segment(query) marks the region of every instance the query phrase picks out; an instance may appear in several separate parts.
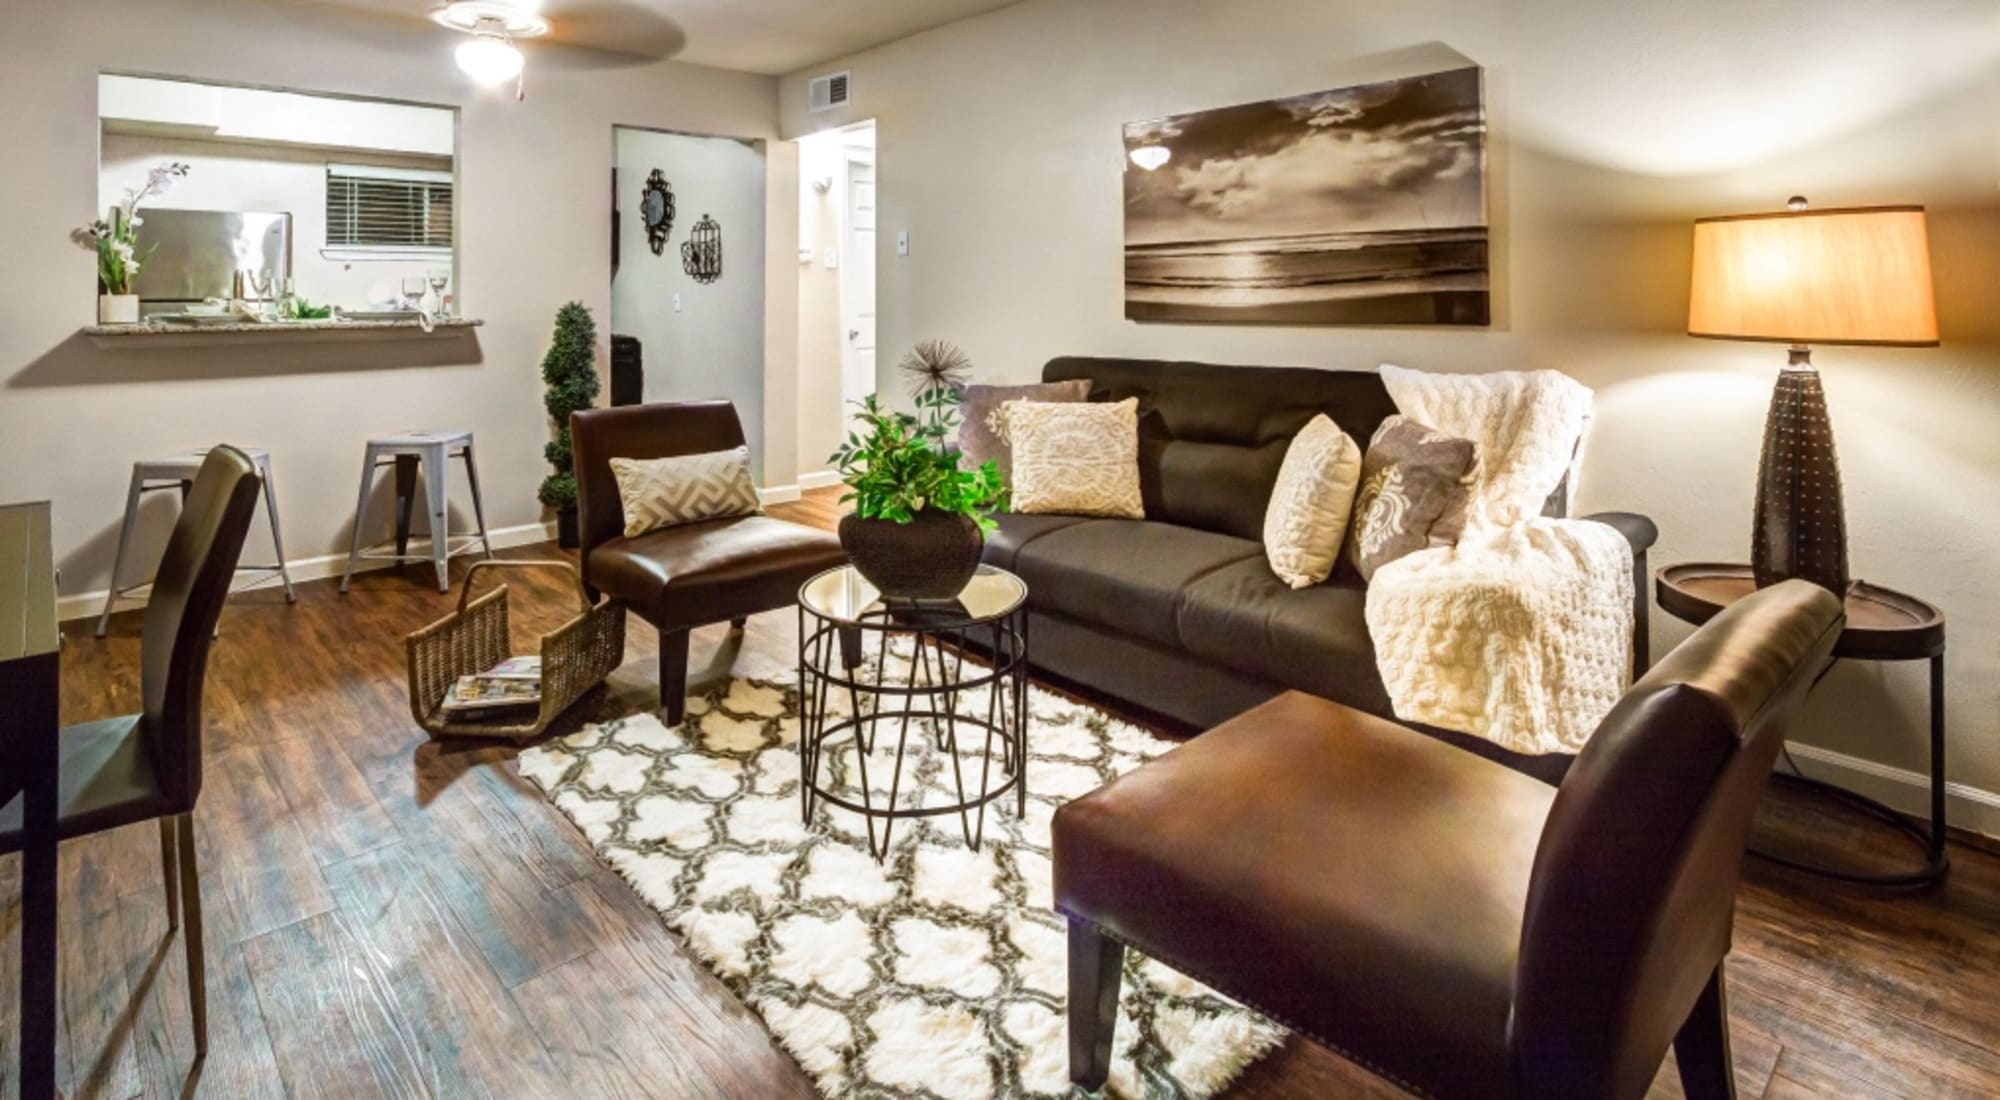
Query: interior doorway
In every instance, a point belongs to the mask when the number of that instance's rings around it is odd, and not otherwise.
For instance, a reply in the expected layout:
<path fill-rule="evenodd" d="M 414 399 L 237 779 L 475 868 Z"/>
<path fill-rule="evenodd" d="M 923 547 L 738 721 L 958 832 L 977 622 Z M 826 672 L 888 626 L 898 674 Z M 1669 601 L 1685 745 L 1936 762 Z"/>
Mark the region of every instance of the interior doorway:
<path fill-rule="evenodd" d="M 836 483 L 827 458 L 839 444 L 855 403 L 876 391 L 879 373 L 876 321 L 878 137 L 874 121 L 800 138 L 800 198 L 799 453 L 802 488 Z"/>
<path fill-rule="evenodd" d="M 761 142 L 618 126 L 614 128 L 614 261 L 609 322 L 613 340 L 615 378 L 636 354 L 640 365 L 637 395 L 645 402 L 724 398 L 735 404 L 750 450 L 754 474 L 762 483 L 764 450 L 765 158 Z"/>

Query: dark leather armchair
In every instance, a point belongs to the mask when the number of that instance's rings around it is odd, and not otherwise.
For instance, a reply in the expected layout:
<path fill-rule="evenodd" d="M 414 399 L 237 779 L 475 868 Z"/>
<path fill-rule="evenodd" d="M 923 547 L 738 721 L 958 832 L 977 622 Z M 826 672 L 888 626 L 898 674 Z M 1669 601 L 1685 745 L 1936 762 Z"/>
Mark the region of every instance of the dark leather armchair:
<path fill-rule="evenodd" d="M 69 839 L 149 820 L 158 820 L 169 932 L 181 928 L 184 914 L 190 1012 L 197 1057 L 207 1052 L 202 914 L 192 817 L 202 786 L 202 692 L 211 642 L 261 490 L 261 482 L 251 458 L 231 446 L 211 448 L 193 482 L 158 569 L 143 620 L 141 659 L 142 713 L 64 727 L 59 735 L 58 838 Z M 0 855 L 20 850 L 24 837 L 23 802 L 18 798 L 0 807 Z M 87 950 L 89 945 L 71 943 L 71 950 Z"/>
<path fill-rule="evenodd" d="M 734 406 L 724 400 L 584 409 L 571 417 L 583 579 L 593 596 L 602 591 L 659 630 L 662 719 L 673 726 L 683 719 L 689 630 L 694 627 L 727 620 L 740 627 L 748 615 L 794 604 L 801 585 L 814 574 L 847 561 L 835 534 L 758 514 L 672 526 L 627 539 L 621 499 L 609 463 L 612 458 L 648 459 L 726 450 L 746 443 Z"/>
<path fill-rule="evenodd" d="M 1843 627 L 1840 601 L 1814 585 L 1794 580 L 1750 596 L 1712 620 L 1632 687 L 1587 743 L 1559 788 L 1352 709 L 1294 691 L 1246 713 L 1056 812 L 1053 853 L 1056 905 L 1069 919 L 1072 1078 L 1093 1089 L 1105 1081 L 1124 945 L 1162 960 L 1419 1095 L 1444 1098 L 1641 1098 L 1672 1044 L 1690 1100 L 1733 1096 L 1723 974 L 1746 835 L 1780 744 Z"/>

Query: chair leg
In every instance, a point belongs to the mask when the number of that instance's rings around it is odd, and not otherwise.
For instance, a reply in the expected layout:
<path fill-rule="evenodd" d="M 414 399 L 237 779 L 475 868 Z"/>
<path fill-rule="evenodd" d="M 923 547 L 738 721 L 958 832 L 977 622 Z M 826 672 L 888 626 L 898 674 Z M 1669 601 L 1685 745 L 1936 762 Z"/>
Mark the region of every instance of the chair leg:
<path fill-rule="evenodd" d="M 683 629 L 659 632 L 661 698 L 660 717 L 667 727 L 676 727 L 684 720 L 689 640 L 689 629 Z"/>
<path fill-rule="evenodd" d="M 485 558 L 492 559 L 492 549 L 483 514 L 483 504 L 473 454 L 472 444 L 468 441 L 461 453 L 465 468 L 472 499 L 475 519 L 482 544 Z"/>
<path fill-rule="evenodd" d="M 425 490 L 430 527 L 431 555 L 437 577 L 439 592 L 450 591 L 448 563 L 450 541 L 447 461 L 442 444 L 426 445 L 422 460 Z"/>
<path fill-rule="evenodd" d="M 731 619 L 729 624 L 732 630 L 740 631 L 745 629 L 747 624 L 747 617 L 736 617 Z"/>
<path fill-rule="evenodd" d="M 372 487 L 378 452 L 370 445 L 365 452 L 348 560 L 338 591 L 343 595 L 347 593 L 358 562 L 362 544 L 362 534 L 366 519 L 367 505 Z"/>
<path fill-rule="evenodd" d="M 1728 1025 L 1724 965 L 1719 963 L 1673 1042 L 1684 1094 L 1688 1100 L 1732 1100 L 1736 1097 Z"/>
<path fill-rule="evenodd" d="M 113 611 L 120 592 L 120 578 L 125 571 L 126 556 L 143 490 L 141 477 L 136 467 L 131 478 L 125 512 L 121 524 L 112 569 L 104 606 L 95 628 L 95 637 L 102 638 L 106 635 L 109 617 Z"/>
<path fill-rule="evenodd" d="M 1108 938 L 1087 922 L 1072 919 L 1068 925 L 1068 1020 L 1071 1082 L 1087 1090 L 1099 1090 L 1108 1079 L 1122 972 L 1124 945 Z"/>
<path fill-rule="evenodd" d="M 296 603 L 296 594 L 293 588 L 283 546 L 279 516 L 275 500 L 275 491 L 268 460 L 262 468 L 263 480 L 263 494 L 270 526 L 275 558 L 287 603 Z"/>
<path fill-rule="evenodd" d="M 182 907 L 186 925 L 184 935 L 187 960 L 187 979 L 191 1021 L 197 1060 L 208 1053 L 204 935 L 198 871 L 194 841 L 193 816 L 189 813 L 176 817 Z"/>
<path fill-rule="evenodd" d="M 181 888 L 178 866 L 177 843 L 175 817 L 164 816 L 157 819 L 169 935 L 180 927 L 180 912 L 179 892 Z"/>

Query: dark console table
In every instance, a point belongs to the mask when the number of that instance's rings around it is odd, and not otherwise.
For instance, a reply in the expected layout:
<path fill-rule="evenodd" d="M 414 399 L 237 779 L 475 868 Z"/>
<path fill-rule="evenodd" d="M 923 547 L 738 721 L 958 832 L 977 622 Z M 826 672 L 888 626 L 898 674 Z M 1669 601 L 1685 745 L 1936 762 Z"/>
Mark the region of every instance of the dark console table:
<path fill-rule="evenodd" d="M 0 822 L 18 815 L 21 823 L 22 956 L 19 1018 L 20 1095 L 26 1100 L 53 1097 L 56 1032 L 56 964 L 59 633 L 49 504 L 39 503 L 0 505 Z"/>
<path fill-rule="evenodd" d="M 1846 623 L 1826 671 L 1842 659 L 1872 661 L 1929 661 L 1930 707 L 1930 820 L 1927 832 L 1919 823 L 1871 798 L 1824 781 L 1798 775 L 1783 775 L 1784 780 L 1810 788 L 1901 831 L 1919 845 L 1925 860 L 1916 870 L 1876 874 L 1807 863 L 1751 849 L 1751 854 L 1794 869 L 1857 884 L 1898 887 L 1924 886 L 1942 880 L 1949 868 L 1946 845 L 1945 718 L 1944 658 L 1946 645 L 1944 612 L 1919 598 L 1857 580 L 1844 598 Z M 1690 563 L 1665 567 L 1656 574 L 1656 598 L 1663 610 L 1697 626 L 1755 589 L 1750 566 L 1738 564 Z"/>

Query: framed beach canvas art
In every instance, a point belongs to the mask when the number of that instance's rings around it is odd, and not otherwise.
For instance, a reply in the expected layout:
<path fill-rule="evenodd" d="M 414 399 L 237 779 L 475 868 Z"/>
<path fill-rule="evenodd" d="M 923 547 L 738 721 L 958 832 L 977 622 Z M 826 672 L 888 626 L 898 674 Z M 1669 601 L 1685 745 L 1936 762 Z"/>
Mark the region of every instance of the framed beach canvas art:
<path fill-rule="evenodd" d="M 1124 129 L 1126 317 L 1138 321 L 1416 325 L 1484 325 L 1490 323 L 1485 135 L 1482 70 L 1468 68 L 1127 124 Z"/>

